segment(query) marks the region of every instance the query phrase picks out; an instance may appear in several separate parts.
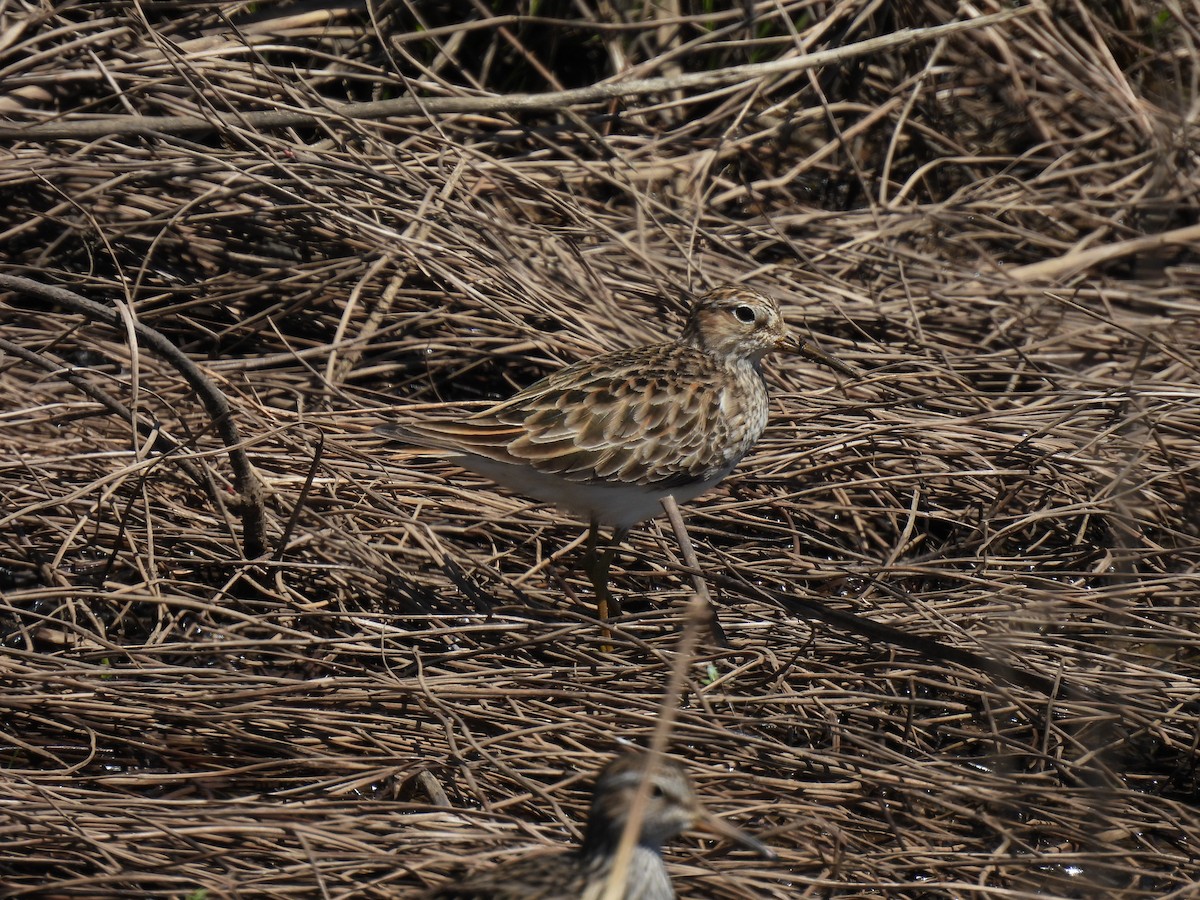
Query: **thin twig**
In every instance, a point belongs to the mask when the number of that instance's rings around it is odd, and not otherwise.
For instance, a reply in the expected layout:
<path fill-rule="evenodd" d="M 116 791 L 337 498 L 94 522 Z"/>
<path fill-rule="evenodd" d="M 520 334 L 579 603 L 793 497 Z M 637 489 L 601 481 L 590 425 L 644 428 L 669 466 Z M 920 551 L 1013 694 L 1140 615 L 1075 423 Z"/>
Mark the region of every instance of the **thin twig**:
<path fill-rule="evenodd" d="M 627 80 L 541 94 L 516 94 L 499 97 L 451 97 L 405 98 L 330 105 L 328 111 L 274 110 L 214 114 L 210 119 L 191 116 L 108 116 L 76 122 L 70 121 L 28 125 L 0 125 L 0 140 L 17 139 L 28 142 L 66 139 L 87 140 L 110 135 L 167 135 L 196 136 L 228 128 L 243 128 L 261 131 L 309 126 L 326 119 L 366 120 L 417 115 L 488 114 L 570 109 L 583 105 L 650 94 L 718 87 L 804 71 L 889 49 L 935 40 L 956 33 L 999 25 L 1032 12 L 1028 6 L 963 21 L 924 28 L 912 28 L 827 50 L 771 61 L 666 77 Z"/>
<path fill-rule="evenodd" d="M 264 491 L 245 451 L 227 399 L 195 364 L 159 332 L 135 320 L 131 325 L 138 338 L 177 369 L 199 397 L 226 446 L 242 510 L 244 557 L 250 559 L 259 558 L 266 550 Z M 22 277 L 0 272 L 0 288 L 59 304 L 119 330 L 125 329 L 126 321 L 119 311 L 84 298 L 62 287 L 47 285 Z"/>

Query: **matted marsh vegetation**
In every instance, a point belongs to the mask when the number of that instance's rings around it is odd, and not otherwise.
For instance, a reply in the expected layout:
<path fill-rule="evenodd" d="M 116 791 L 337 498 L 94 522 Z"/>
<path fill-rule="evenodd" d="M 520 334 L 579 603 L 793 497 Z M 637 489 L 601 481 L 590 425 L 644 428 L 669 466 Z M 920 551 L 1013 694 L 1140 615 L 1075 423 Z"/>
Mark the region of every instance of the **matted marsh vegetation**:
<path fill-rule="evenodd" d="M 0 883 L 6 897 L 408 897 L 458 871 L 577 837 L 591 775 L 623 739 L 644 744 L 653 732 L 690 585 L 659 522 L 637 529 L 616 561 L 614 585 L 630 612 L 610 636 L 596 625 L 578 558 L 583 527 L 428 456 L 394 452 L 370 434 L 392 404 L 499 399 L 566 361 L 674 333 L 691 292 L 743 280 L 780 297 L 793 324 L 866 373 L 855 382 L 797 360 L 769 359 L 773 422 L 759 447 L 725 483 L 684 512 L 718 597 L 730 648 L 700 645 L 670 738 L 711 808 L 730 815 L 781 854 L 774 864 L 687 839 L 667 851 L 681 898 L 1186 897 L 1196 888 L 1199 641 L 1198 465 L 1200 8 L 1193 2 L 1034 2 L 995 22 L 932 35 L 926 30 L 1010 9 L 937 0 L 750 3 L 722 13 L 702 4 L 474 4 L 457 17 L 398 0 L 334 3 L 10 2 L 0 3 L 0 290 L 21 276 L 117 310 L 112 323 L 32 288 L 0 293 L 0 635 Z M 174 362 L 133 333 L 134 321 L 166 337 L 229 404 L 225 430 Z M 909 646 L 804 612 L 817 604 L 943 647 Z M 746 68 L 838 49 L 822 67 Z"/>

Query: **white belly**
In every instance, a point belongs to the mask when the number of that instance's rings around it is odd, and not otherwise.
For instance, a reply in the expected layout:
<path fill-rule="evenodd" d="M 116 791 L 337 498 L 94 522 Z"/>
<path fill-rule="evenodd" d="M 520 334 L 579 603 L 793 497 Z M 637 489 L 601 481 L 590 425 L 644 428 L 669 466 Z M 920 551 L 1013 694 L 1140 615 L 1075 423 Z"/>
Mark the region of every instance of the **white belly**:
<path fill-rule="evenodd" d="M 733 465 L 704 481 L 662 489 L 646 486 L 623 484 L 584 484 L 572 482 L 527 467 L 511 465 L 472 455 L 463 455 L 454 460 L 465 467 L 488 477 L 516 493 L 554 504 L 570 514 L 586 522 L 594 521 L 627 530 L 638 523 L 663 513 L 661 502 L 666 496 L 674 496 L 677 503 L 684 503 L 704 493 L 728 474 Z"/>

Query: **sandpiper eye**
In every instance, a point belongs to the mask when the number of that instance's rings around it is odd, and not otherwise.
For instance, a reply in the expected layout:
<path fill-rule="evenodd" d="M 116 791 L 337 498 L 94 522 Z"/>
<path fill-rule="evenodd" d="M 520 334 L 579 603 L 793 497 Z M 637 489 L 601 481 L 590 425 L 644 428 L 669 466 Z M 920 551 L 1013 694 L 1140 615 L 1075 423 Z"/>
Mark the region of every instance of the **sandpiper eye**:
<path fill-rule="evenodd" d="M 651 788 L 651 796 L 656 799 L 660 799 L 664 797 L 665 793 L 663 789 L 660 785 L 654 784 Z"/>
<path fill-rule="evenodd" d="M 740 322 L 748 324 L 754 323 L 756 318 L 754 309 L 748 306 L 741 305 L 734 308 L 733 312 L 735 316 Z"/>

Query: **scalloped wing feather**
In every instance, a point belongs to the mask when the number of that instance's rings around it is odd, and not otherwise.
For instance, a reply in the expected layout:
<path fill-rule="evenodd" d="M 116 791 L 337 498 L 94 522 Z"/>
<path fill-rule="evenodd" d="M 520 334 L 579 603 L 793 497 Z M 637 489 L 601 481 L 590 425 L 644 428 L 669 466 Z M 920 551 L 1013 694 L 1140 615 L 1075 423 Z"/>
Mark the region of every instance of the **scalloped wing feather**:
<path fill-rule="evenodd" d="M 609 353 L 562 368 L 498 405 L 459 420 L 429 420 L 409 425 L 384 426 L 383 432 L 423 446 L 476 455 L 499 462 L 531 466 L 539 472 L 581 484 L 617 481 L 661 488 L 706 480 L 734 465 L 758 437 L 765 422 L 765 387 L 755 370 L 737 373 L 731 386 L 729 371 L 717 367 L 706 355 L 673 342 L 645 348 Z M 758 412 L 727 419 L 723 393 L 730 389 Z M 730 442 L 730 432 L 749 427 L 743 440 Z"/>
<path fill-rule="evenodd" d="M 635 351 L 620 351 L 572 366 L 553 374 L 479 417 L 521 427 L 525 431 L 506 447 L 514 460 L 520 460 L 545 473 L 580 482 L 617 480 L 646 485 L 665 485 L 703 479 L 727 462 L 712 439 L 719 412 L 718 371 L 704 355 L 683 350 L 675 343 Z M 681 369 L 693 377 L 679 391 Z"/>

